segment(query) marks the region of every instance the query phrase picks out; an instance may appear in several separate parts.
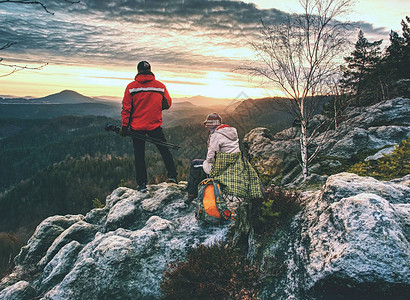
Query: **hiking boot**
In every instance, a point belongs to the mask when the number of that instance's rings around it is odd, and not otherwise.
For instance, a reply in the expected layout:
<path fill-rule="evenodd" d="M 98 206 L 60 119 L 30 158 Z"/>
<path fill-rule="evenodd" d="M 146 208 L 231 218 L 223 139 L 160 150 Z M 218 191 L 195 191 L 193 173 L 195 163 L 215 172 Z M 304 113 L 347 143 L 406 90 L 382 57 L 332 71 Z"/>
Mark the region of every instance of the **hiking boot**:
<path fill-rule="evenodd" d="M 178 182 L 176 178 L 170 177 L 169 179 L 168 177 L 167 183 L 173 183 L 178 184 Z"/>
<path fill-rule="evenodd" d="M 143 185 L 139 185 L 137 188 L 137 191 L 140 191 L 141 193 L 145 193 L 147 192 L 147 188 L 145 184 L 141 184 Z"/>

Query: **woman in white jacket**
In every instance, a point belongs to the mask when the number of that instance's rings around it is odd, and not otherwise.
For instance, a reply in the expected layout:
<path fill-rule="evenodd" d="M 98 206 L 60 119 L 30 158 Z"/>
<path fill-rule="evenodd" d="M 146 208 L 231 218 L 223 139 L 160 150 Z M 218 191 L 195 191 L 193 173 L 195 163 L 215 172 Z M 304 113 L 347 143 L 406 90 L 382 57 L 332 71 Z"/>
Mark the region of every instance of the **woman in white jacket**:
<path fill-rule="evenodd" d="M 218 113 L 210 113 L 204 121 L 205 128 L 206 126 L 210 132 L 208 140 L 208 149 L 206 159 L 196 159 L 191 162 L 188 183 L 188 198 L 187 202 L 190 202 L 197 197 L 198 192 L 197 187 L 200 182 L 210 173 L 213 164 L 215 160 L 215 156 L 217 151 L 228 153 L 236 153 L 240 152 L 238 134 L 236 128 L 234 128 L 222 123 L 222 119 Z"/>
<path fill-rule="evenodd" d="M 228 153 L 235 153 L 240 152 L 238 134 L 236 128 L 231 127 L 225 124 L 222 124 L 217 127 L 210 127 L 210 135 L 208 141 L 208 150 L 207 154 L 206 159 L 203 164 L 203 169 L 206 174 L 209 174 L 212 168 L 212 164 L 214 163 L 215 159 L 215 155 L 217 151 Z"/>

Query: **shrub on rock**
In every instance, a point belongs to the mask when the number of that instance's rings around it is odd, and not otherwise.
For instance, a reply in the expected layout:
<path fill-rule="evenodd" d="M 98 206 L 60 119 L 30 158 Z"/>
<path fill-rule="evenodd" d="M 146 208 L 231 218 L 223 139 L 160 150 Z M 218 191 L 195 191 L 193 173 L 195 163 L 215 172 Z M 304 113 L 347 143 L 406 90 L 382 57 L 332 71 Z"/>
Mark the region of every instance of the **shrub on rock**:
<path fill-rule="evenodd" d="M 385 180 L 389 180 L 402 177 L 410 173 L 410 138 L 406 139 L 408 140 L 403 140 L 397 148 L 393 151 L 391 155 L 384 154 L 383 157 L 376 160 L 370 160 L 358 163 L 352 166 L 349 170 L 349 172 L 355 173 L 361 176 L 369 176 L 374 177 L 378 179 Z"/>
<path fill-rule="evenodd" d="M 165 299 L 258 299 L 258 286 L 260 283 L 261 277 L 259 268 L 255 266 L 250 266 L 240 254 L 235 250 L 220 243 L 209 246 L 202 245 L 192 250 L 188 257 L 187 261 L 170 264 L 169 269 L 164 272 L 163 280 L 161 286 Z"/>

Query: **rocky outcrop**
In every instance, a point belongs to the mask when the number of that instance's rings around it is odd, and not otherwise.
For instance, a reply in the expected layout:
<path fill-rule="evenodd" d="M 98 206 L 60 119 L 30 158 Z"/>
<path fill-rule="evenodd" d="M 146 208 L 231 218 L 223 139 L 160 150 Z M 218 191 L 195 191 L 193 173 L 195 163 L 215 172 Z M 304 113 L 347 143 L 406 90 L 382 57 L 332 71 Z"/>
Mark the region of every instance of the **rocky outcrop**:
<path fill-rule="evenodd" d="M 170 262 L 185 259 L 192 248 L 202 244 L 209 244 L 226 238 L 233 222 L 221 227 L 201 226 L 194 217 L 194 207 L 184 204 L 186 184 L 173 185 L 163 184 L 149 186 L 147 195 L 124 187 L 115 190 L 106 200 L 106 207 L 92 210 L 86 216 L 78 215 L 56 216 L 48 218 L 40 224 L 32 237 L 17 257 L 15 271 L 0 282 L 0 300 L 19 299 L 157 299 L 161 298 L 160 284 L 163 272 Z M 261 265 L 266 279 L 260 295 L 262 299 L 404 299 L 410 292 L 410 175 L 388 182 L 379 181 L 369 177 L 362 177 L 349 173 L 341 173 L 330 177 L 320 191 L 304 193 L 304 208 L 293 220 L 289 228 L 277 232 L 267 240 L 248 240 L 259 253 L 253 253 L 254 262 Z"/>
<path fill-rule="evenodd" d="M 0 288 L 0 299 L 114 299 L 157 299 L 161 297 L 160 284 L 163 272 L 172 261 L 185 259 L 190 249 L 203 243 L 208 244 L 225 238 L 231 223 L 220 228 L 201 226 L 194 217 L 194 209 L 183 202 L 185 195 L 185 184 L 170 185 L 163 184 L 149 186 L 149 193 L 145 194 L 126 188 L 117 188 L 107 199 L 105 208 L 92 210 L 85 216 L 80 215 L 54 216 L 43 221 L 16 259 L 16 267 L 13 273 L 1 281 Z M 320 191 L 305 193 L 303 210 L 296 216 L 288 229 L 277 233 L 262 249 L 260 241 L 254 240 L 263 258 L 260 263 L 263 267 L 265 278 L 275 278 L 266 282 L 260 299 L 390 299 L 403 299 L 410 291 L 410 176 L 388 182 L 378 181 L 369 177 L 362 177 L 349 173 L 341 173 L 330 177 Z"/>
<path fill-rule="evenodd" d="M 306 199 L 306 205 L 303 210 L 294 220 L 289 230 L 282 239 L 271 244 L 265 251 L 267 260 L 270 255 L 282 256 L 286 270 L 281 279 L 273 285 L 268 285 L 262 294 L 264 299 L 406 299 L 410 292 L 410 237 L 409 233 L 410 223 L 410 188 L 408 184 L 378 181 L 371 178 L 365 178 L 349 173 L 341 173 L 330 177 L 320 191 L 310 194 Z"/>
<path fill-rule="evenodd" d="M 220 227 L 202 227 L 195 218 L 193 205 L 187 206 L 184 202 L 186 184 L 177 184 L 162 184 L 149 186 L 148 194 L 144 194 L 128 188 L 118 188 L 107 198 L 105 208 L 92 210 L 85 216 L 80 215 L 56 216 L 48 218 L 40 224 L 27 244 L 16 258 L 16 267 L 13 273 L 0 282 L 0 299 L 61 299 L 152 299 L 161 298 L 160 283 L 163 272 L 170 262 L 185 259 L 189 250 L 201 244 L 208 244 L 224 238 L 228 230 L 228 225 Z"/>
<path fill-rule="evenodd" d="M 303 208 L 292 220 L 288 228 L 276 230 L 273 236 L 253 236 L 250 219 L 243 218 L 219 227 L 202 226 L 194 217 L 194 205 L 188 206 L 184 203 L 186 184 L 163 184 L 149 186 L 146 194 L 121 186 L 106 198 L 106 206 L 83 215 L 54 216 L 42 221 L 26 246 L 22 248 L 15 260 L 17 268 L 0 282 L 0 300 L 53 299 L 157 299 L 162 297 L 160 284 L 163 272 L 171 262 L 185 259 L 192 248 L 202 244 L 208 244 L 231 237 L 235 240 L 235 234 L 227 234 L 230 228 L 249 234 L 247 241 L 248 257 L 261 266 L 264 281 L 260 299 L 408 299 L 410 290 L 410 175 L 387 182 L 348 173 L 340 173 L 332 176 L 312 175 L 310 179 L 322 185 L 320 190 L 303 192 Z M 342 160 L 367 149 L 373 149 L 375 153 L 386 146 L 393 145 L 410 136 L 409 99 L 398 98 L 359 110 L 350 110 L 346 121 L 330 132 L 322 153 L 327 159 L 319 162 L 335 168 L 340 166 Z M 275 180 L 283 183 L 296 182 L 300 172 L 295 157 L 298 147 L 298 128 L 291 128 L 272 136 L 268 129 L 258 128 L 249 133 L 245 140 L 252 159 L 262 174 L 275 176 Z M 241 205 L 244 217 L 252 205 Z"/>
<path fill-rule="evenodd" d="M 323 140 L 320 156 L 310 167 L 311 172 L 321 175 L 325 175 L 323 170 L 333 170 L 341 165 L 345 161 L 364 152 L 373 152 L 373 154 L 386 147 L 391 147 L 410 137 L 410 100 L 406 98 L 398 98 L 382 102 L 369 107 L 352 109 L 345 115 L 345 121 L 338 125 L 338 129 L 320 133 L 313 141 L 311 151 Z M 299 153 L 299 133 L 298 128 L 292 127 L 272 136 L 267 128 L 257 128 L 248 133 L 243 140 L 252 160 L 260 173 L 273 178 L 274 183 L 287 184 L 293 182 L 299 183 L 301 179 L 301 170 L 296 157 Z M 319 123 L 321 116 L 317 116 L 311 123 L 310 130 L 314 129 L 314 124 Z M 312 180 L 325 181 L 327 176 L 319 177 L 314 175 Z"/>

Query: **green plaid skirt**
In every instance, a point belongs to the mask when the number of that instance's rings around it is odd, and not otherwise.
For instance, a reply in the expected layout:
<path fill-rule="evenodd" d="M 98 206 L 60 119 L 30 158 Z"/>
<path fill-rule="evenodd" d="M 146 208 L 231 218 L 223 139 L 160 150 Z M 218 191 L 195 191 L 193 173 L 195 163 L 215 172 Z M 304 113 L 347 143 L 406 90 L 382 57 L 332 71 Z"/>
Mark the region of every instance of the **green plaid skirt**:
<path fill-rule="evenodd" d="M 216 151 L 215 161 L 210 172 L 210 177 L 221 184 L 223 193 L 229 195 L 246 199 L 262 198 L 263 196 L 259 179 L 257 174 L 250 163 L 243 157 L 241 153 L 227 153 Z"/>

